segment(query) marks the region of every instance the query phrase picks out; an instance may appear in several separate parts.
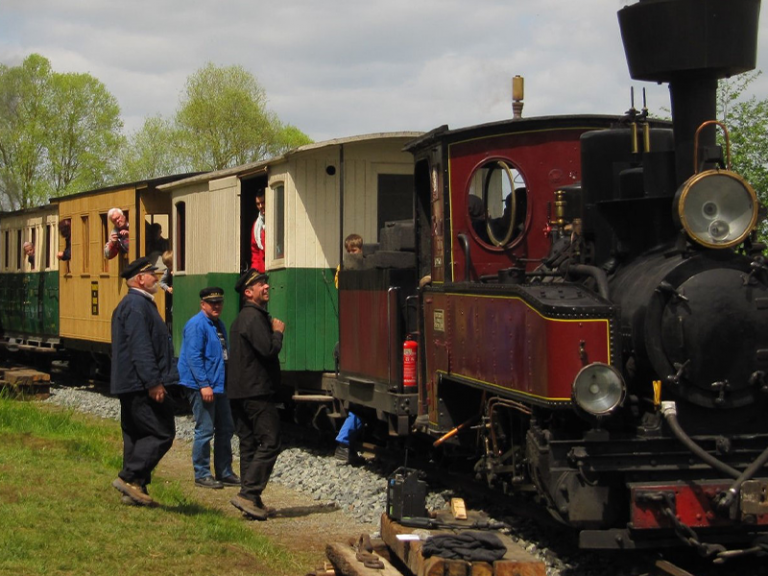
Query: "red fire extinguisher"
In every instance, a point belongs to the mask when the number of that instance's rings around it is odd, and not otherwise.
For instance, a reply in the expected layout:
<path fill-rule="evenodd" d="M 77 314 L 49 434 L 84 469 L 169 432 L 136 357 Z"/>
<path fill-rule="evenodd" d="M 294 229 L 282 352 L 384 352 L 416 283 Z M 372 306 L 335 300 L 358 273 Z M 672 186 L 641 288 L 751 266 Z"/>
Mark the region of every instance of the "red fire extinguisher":
<path fill-rule="evenodd" d="M 403 345 L 403 387 L 406 392 L 413 392 L 417 384 L 417 371 L 418 343 L 409 334 Z"/>

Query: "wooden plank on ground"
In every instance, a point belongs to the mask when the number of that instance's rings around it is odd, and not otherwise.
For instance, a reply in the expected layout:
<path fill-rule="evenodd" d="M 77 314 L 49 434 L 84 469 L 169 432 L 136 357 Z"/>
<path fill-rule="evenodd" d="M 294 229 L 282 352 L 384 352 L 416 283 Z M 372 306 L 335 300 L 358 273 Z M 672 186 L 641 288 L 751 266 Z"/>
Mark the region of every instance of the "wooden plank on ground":
<path fill-rule="evenodd" d="M 5 391 L 11 398 L 25 400 L 44 400 L 50 397 L 50 386 L 34 386 L 22 385 L 18 386 L 9 384 L 3 381 L 0 381 L 0 390 Z"/>
<path fill-rule="evenodd" d="M 474 562 L 471 567 L 470 576 L 493 576 L 494 573 L 492 564 L 485 562 Z"/>
<path fill-rule="evenodd" d="M 22 369 L 20 370 L 15 370 L 7 371 L 4 378 L 8 383 L 16 385 L 49 385 L 50 381 L 50 376 L 49 374 L 29 369 Z"/>
<path fill-rule="evenodd" d="M 378 557 L 380 561 L 384 564 L 384 568 L 371 568 L 367 567 L 356 558 L 356 552 L 349 544 L 341 543 L 331 543 L 326 546 L 326 556 L 333 565 L 338 576 L 402 576 L 402 573 L 396 569 L 384 558 Z"/>
<path fill-rule="evenodd" d="M 0 369 L 0 389 L 7 391 L 12 397 L 16 397 L 39 400 L 50 397 L 50 375 L 36 370 L 20 368 Z"/>
<path fill-rule="evenodd" d="M 494 562 L 494 576 L 546 576 L 546 571 L 545 565 L 542 561 L 528 553 L 522 546 L 507 535 L 503 534 L 497 534 L 507 549 L 507 551 L 502 559 Z"/>
<path fill-rule="evenodd" d="M 399 540 L 398 536 L 406 534 L 412 534 L 415 529 L 403 526 L 391 519 L 384 513 L 381 519 L 381 537 L 393 553 L 407 566 L 410 571 L 418 576 L 426 576 L 425 567 L 425 560 L 421 554 L 422 542 L 419 540 Z"/>
<path fill-rule="evenodd" d="M 491 564 L 487 562 L 469 562 L 462 560 L 450 560 L 433 556 L 425 559 L 422 554 L 423 540 L 432 535 L 454 532 L 457 530 L 417 529 L 401 525 L 384 514 L 381 520 L 381 536 L 384 542 L 415 576 L 546 576 L 545 563 L 527 553 L 524 548 L 506 535 L 496 532 L 507 550 L 503 558 Z M 483 518 L 479 513 L 470 511 L 466 529 L 471 530 L 471 524 Z M 423 536 L 421 540 L 402 540 L 397 537 L 417 532 Z"/>
<path fill-rule="evenodd" d="M 471 562 L 464 560 L 447 560 L 445 566 L 444 576 L 471 576 Z"/>

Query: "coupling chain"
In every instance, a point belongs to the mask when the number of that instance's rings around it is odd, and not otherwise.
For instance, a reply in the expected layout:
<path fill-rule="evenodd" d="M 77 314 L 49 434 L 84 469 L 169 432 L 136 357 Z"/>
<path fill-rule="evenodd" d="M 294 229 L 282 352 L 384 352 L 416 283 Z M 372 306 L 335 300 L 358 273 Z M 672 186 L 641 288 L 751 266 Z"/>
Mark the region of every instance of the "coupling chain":
<path fill-rule="evenodd" d="M 699 540 L 695 531 L 689 526 L 685 524 L 678 518 L 673 509 L 674 503 L 672 496 L 668 493 L 662 493 L 661 495 L 666 505 L 662 507 L 662 511 L 673 524 L 675 533 L 686 545 L 695 549 L 702 557 L 707 558 L 720 554 L 726 551 L 725 547 L 719 544 L 714 544 L 704 543 Z"/>

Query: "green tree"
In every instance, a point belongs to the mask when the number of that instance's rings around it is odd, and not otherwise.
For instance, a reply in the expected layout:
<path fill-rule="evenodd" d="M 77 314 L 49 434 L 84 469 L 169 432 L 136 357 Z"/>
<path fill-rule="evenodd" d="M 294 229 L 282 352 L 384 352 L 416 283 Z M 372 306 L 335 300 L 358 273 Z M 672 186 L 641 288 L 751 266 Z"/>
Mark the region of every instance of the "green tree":
<path fill-rule="evenodd" d="M 747 88 L 760 76 L 761 71 L 753 71 L 725 80 L 721 80 L 718 85 L 718 95 L 717 99 L 718 117 L 727 127 L 729 136 L 732 169 L 744 177 L 753 187 L 763 205 L 768 205 L 768 99 L 759 99 L 754 96 L 744 99 Z M 768 228 L 765 221 L 761 225 L 761 233 L 765 238 Z M 720 142 L 724 144 L 723 134 L 719 134 Z"/>
<path fill-rule="evenodd" d="M 130 181 L 190 171 L 218 170 L 260 160 L 312 142 L 310 138 L 293 125 L 282 123 L 276 115 L 266 109 L 267 98 L 264 90 L 252 75 L 240 66 L 218 67 L 209 63 L 188 77 L 177 112 L 170 121 L 158 116 L 148 118 L 140 129 L 130 136 L 127 144 L 120 157 L 119 180 Z"/>
<path fill-rule="evenodd" d="M 34 54 L 26 59 L 20 67 L 0 66 L 0 207 L 5 209 L 24 208 L 32 205 L 45 194 L 45 185 L 42 174 L 45 157 L 44 142 L 48 117 L 46 100 L 50 90 L 51 71 L 49 62 L 41 56 Z"/>
<path fill-rule="evenodd" d="M 87 74 L 60 74 L 52 71 L 49 60 L 37 54 L 32 54 L 18 67 L 0 66 L 0 206 L 7 209 L 24 208 L 44 203 L 52 196 L 81 191 L 104 185 L 109 179 L 113 162 L 121 143 L 119 109 L 117 102 L 99 81 Z"/>
<path fill-rule="evenodd" d="M 111 182 L 114 175 L 115 158 L 124 141 L 121 131 L 120 109 L 116 100 L 101 82 L 89 74 L 53 74 L 50 111 L 46 142 L 48 161 L 48 176 L 51 196 L 102 187 Z"/>
<path fill-rule="evenodd" d="M 119 175 L 121 181 L 137 181 L 181 173 L 191 170 L 189 166 L 184 160 L 179 142 L 180 138 L 175 128 L 171 122 L 159 116 L 146 118 L 143 127 L 130 136 L 127 144 L 121 151 Z"/>
<path fill-rule="evenodd" d="M 289 124 L 281 127 L 277 135 L 275 147 L 270 152 L 271 155 L 278 155 L 288 151 L 313 142 L 309 137 L 295 126 Z"/>
<path fill-rule="evenodd" d="M 240 66 L 218 67 L 210 63 L 189 77 L 175 120 L 184 153 L 192 170 L 217 170 L 262 159 L 288 145 L 300 141 L 311 142 L 308 137 L 292 126 L 283 127 L 277 116 L 266 109 L 267 98 L 264 90 L 252 75 Z"/>

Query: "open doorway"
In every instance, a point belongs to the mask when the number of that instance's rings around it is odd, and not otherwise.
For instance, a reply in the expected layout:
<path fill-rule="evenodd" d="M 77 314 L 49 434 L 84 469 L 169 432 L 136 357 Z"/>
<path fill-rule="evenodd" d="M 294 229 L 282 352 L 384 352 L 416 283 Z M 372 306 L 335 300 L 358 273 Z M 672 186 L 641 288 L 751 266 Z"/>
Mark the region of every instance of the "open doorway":
<path fill-rule="evenodd" d="M 240 241 L 240 271 L 241 273 L 251 268 L 252 258 L 252 251 L 251 247 L 255 226 L 259 212 L 256 205 L 256 197 L 264 195 L 267 185 L 267 177 L 266 173 L 260 173 L 251 177 L 241 179 L 241 193 L 240 200 L 241 204 Z"/>

